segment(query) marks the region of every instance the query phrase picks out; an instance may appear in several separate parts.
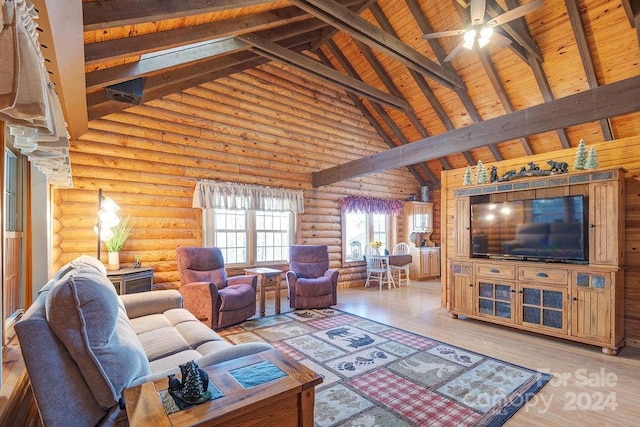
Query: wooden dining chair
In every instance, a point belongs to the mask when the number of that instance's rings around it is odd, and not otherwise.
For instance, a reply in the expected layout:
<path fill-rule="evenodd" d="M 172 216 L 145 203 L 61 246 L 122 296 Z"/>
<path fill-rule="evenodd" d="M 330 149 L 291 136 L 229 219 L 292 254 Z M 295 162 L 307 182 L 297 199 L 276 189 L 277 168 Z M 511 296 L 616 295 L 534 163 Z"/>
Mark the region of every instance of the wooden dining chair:
<path fill-rule="evenodd" d="M 405 263 L 407 264 L 401 265 L 396 265 L 392 264 L 390 265 L 392 273 L 393 274 L 397 273 L 397 282 L 399 288 L 402 284 L 403 279 L 407 287 L 411 285 L 411 281 L 409 276 L 410 268 L 410 262 Z M 401 242 L 396 245 L 393 250 L 392 255 L 410 255 L 410 249 L 407 243 Z"/>

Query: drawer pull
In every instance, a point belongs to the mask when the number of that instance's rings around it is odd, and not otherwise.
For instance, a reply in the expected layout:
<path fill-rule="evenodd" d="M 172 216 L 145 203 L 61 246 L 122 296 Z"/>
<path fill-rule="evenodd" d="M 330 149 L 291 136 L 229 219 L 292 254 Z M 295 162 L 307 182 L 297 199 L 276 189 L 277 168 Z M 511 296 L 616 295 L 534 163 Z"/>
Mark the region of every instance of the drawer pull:
<path fill-rule="evenodd" d="M 543 272 L 540 272 L 535 275 L 538 277 L 548 277 L 548 274 L 547 274 Z"/>
<path fill-rule="evenodd" d="M 500 272 L 499 269 L 492 268 L 491 270 L 490 268 L 490 272 L 493 273 L 498 273 Z"/>

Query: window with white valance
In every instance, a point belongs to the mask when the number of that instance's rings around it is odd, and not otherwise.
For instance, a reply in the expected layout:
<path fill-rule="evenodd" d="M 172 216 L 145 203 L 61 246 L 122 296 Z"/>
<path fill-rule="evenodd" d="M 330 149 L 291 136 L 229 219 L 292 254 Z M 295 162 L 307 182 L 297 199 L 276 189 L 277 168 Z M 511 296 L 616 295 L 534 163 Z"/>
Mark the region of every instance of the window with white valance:
<path fill-rule="evenodd" d="M 203 246 L 207 247 L 216 246 L 222 251 L 226 264 L 241 266 L 269 265 L 273 263 L 285 263 L 287 259 L 289 245 L 295 242 L 295 229 L 296 213 L 303 213 L 303 192 L 299 191 L 243 184 L 202 180 L 197 180 L 193 197 L 193 207 L 203 209 Z"/>
<path fill-rule="evenodd" d="M 193 198 L 193 207 L 205 209 L 217 208 L 226 209 L 268 211 L 300 213 L 304 213 L 303 191 L 244 184 L 203 180 L 197 180 L 195 186 Z"/>

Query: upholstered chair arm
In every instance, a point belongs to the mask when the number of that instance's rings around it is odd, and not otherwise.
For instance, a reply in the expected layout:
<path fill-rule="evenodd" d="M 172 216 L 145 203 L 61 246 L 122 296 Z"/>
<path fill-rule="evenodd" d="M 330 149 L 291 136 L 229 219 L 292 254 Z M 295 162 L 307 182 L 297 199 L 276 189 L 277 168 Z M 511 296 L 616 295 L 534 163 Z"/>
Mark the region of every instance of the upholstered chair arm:
<path fill-rule="evenodd" d="M 157 291 L 121 295 L 120 297 L 125 307 L 127 314 L 130 319 L 157 313 L 162 313 L 167 310 L 175 308 L 183 308 L 183 296 L 176 290 L 159 290 Z"/>
<path fill-rule="evenodd" d="M 193 282 L 182 286 L 179 290 L 184 299 L 184 307 L 188 310 L 199 320 L 210 328 L 217 327 L 219 307 L 220 303 L 218 296 L 218 290 L 215 284 L 211 282 Z"/>
<path fill-rule="evenodd" d="M 297 275 L 294 271 L 290 270 L 286 272 L 285 276 L 288 290 L 289 294 L 290 303 L 291 303 L 293 308 L 295 301 L 295 288 L 297 281 L 298 276 Z"/>
<path fill-rule="evenodd" d="M 330 269 L 325 272 L 324 277 L 330 277 L 332 285 L 333 285 L 333 305 L 337 304 L 337 287 L 339 272 L 338 270 L 334 270 Z"/>
<path fill-rule="evenodd" d="M 252 286 L 257 291 L 257 276 L 253 275 L 240 275 L 227 278 L 227 285 L 229 286 L 243 284 L 247 284 Z"/>
<path fill-rule="evenodd" d="M 324 277 L 330 277 L 330 278 L 333 283 L 337 283 L 338 276 L 339 272 L 338 270 L 334 270 L 330 269 L 331 270 L 327 270 L 324 274 Z"/>

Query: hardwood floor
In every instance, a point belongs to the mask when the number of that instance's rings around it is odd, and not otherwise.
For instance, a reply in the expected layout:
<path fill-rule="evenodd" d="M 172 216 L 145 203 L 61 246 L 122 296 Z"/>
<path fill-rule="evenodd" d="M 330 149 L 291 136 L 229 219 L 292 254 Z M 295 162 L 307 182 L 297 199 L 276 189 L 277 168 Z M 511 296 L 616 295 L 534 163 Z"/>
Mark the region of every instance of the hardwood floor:
<path fill-rule="evenodd" d="M 440 307 L 440 281 L 414 282 L 412 287 L 380 291 L 378 287 L 339 289 L 338 304 L 335 308 L 380 322 L 391 325 L 518 365 L 552 373 L 554 377 L 531 401 L 508 421 L 506 426 L 640 426 L 640 404 L 637 399 L 640 388 L 640 349 L 629 347 L 622 350 L 619 356 L 608 356 L 600 352 L 600 348 L 515 330 L 475 320 L 450 318 L 446 309 Z M 267 294 L 267 315 L 273 314 L 273 291 Z M 286 296 L 282 300 L 283 311 L 290 310 Z"/>
<path fill-rule="evenodd" d="M 474 320 L 450 318 L 446 309 L 440 307 L 440 281 L 414 282 L 412 287 L 380 291 L 378 287 L 339 289 L 338 304 L 335 308 L 509 362 L 529 368 L 547 371 L 554 374 L 554 379 L 509 421 L 505 426 L 610 426 L 623 427 L 640 425 L 640 404 L 637 399 L 640 388 L 640 348 L 627 347 L 616 357 L 604 355 L 599 348 L 524 332 Z M 9 401 L 25 403 L 24 396 L 14 399 L 7 399 L 7 378 L 24 374 L 22 362 L 9 354 L 16 355 L 16 346 L 5 347 L 4 386 L 0 392 L 0 415 L 15 412 L 18 408 L 11 408 Z M 274 292 L 267 292 L 266 315 L 274 315 Z M 291 310 L 284 290 L 281 302 L 283 312 Z M 33 408 L 28 404 L 18 412 L 27 411 Z M 4 417 L 0 417 L 0 425 L 10 425 L 3 422 Z"/>

